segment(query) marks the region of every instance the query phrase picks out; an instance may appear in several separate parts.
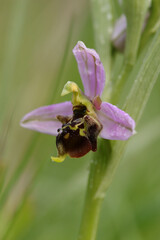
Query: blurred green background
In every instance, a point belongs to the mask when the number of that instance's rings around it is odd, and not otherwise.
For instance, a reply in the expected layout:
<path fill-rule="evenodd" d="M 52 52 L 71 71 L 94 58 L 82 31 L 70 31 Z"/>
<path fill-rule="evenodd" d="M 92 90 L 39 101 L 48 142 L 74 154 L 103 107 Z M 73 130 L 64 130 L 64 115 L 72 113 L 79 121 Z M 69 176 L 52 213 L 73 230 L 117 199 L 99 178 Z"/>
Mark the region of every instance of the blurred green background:
<path fill-rule="evenodd" d="M 0 0 L 0 105 L 1 109 L 0 120 L 0 229 L 0 240 L 26 240 L 30 239 L 39 240 L 73 240 L 77 238 L 83 205 L 88 174 L 90 154 L 80 159 L 73 159 L 67 158 L 62 164 L 52 163 L 49 156 L 56 154 L 55 137 L 33 132 L 20 127 L 19 122 L 23 115 L 32 110 L 43 105 L 60 102 L 70 98 L 59 97 L 65 81 L 76 81 L 82 89 L 76 62 L 71 51 L 78 40 L 82 40 L 89 48 L 94 48 L 93 32 L 90 6 L 88 0 L 59 0 Z M 160 124 L 159 104 L 160 100 L 160 82 L 157 81 L 144 113 L 136 129 L 137 133 L 129 142 L 126 153 L 116 173 L 114 180 L 107 193 L 102 209 L 98 231 L 97 240 L 148 240 L 159 239 L 160 233 Z"/>

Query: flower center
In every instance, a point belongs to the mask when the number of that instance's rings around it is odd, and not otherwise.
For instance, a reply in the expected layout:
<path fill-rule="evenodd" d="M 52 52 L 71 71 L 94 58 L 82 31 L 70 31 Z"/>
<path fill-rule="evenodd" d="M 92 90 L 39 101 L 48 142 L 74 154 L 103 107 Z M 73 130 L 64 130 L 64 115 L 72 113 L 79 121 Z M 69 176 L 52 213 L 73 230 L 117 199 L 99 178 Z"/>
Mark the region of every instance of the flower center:
<path fill-rule="evenodd" d="M 72 104 L 73 104 L 73 116 L 62 116 L 60 115 L 56 117 L 62 124 L 61 128 L 57 130 L 58 134 L 56 138 L 56 144 L 58 152 L 58 157 L 56 158 L 52 157 L 52 160 L 58 162 L 62 162 L 68 154 L 71 157 L 78 158 L 83 156 L 91 150 L 95 152 L 97 149 L 97 138 L 102 128 L 101 124 L 98 120 L 93 105 L 89 99 L 85 96 L 83 94 L 76 84 L 72 82 L 68 82 L 64 87 L 62 94 L 63 95 L 73 92 Z"/>
<path fill-rule="evenodd" d="M 58 156 L 63 156 L 67 154 L 71 157 L 78 158 L 83 156 L 89 152 L 90 150 L 95 151 L 97 150 L 97 137 L 102 127 L 101 126 L 99 122 L 91 116 L 87 114 L 87 109 L 85 105 L 75 105 L 77 106 L 73 106 L 73 116 L 69 119 L 61 116 L 57 116 L 58 120 L 62 120 L 63 126 L 59 129 L 58 130 L 58 134 L 56 138 L 56 143 L 58 151 Z"/>

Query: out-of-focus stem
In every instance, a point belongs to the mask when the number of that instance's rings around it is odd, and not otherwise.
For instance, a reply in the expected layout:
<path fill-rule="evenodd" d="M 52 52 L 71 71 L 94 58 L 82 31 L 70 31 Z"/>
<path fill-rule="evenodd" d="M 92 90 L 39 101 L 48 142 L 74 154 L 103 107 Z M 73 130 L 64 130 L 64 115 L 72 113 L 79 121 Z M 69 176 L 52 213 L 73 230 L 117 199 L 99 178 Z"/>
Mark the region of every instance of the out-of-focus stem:
<path fill-rule="evenodd" d="M 156 32 L 160 26 L 160 1 L 158 0 L 152 0 L 152 6 L 149 13 L 150 13 L 146 28 L 145 29 L 143 35 L 142 33 L 142 37 L 140 45 L 140 52 L 144 49 L 144 45 L 145 47 L 147 43 L 150 38 L 153 37 Z"/>
<path fill-rule="evenodd" d="M 149 4 L 148 0 L 140 0 L 142 1 L 136 0 L 125 0 L 123 4 L 124 10 L 124 14 L 126 15 L 127 21 L 127 25 L 126 42 L 124 58 L 124 66 L 121 71 L 118 78 L 115 86 L 114 87 L 112 95 L 112 103 L 117 104 L 120 94 L 125 83 L 126 82 L 130 72 L 135 63 L 137 56 L 138 51 L 140 42 L 142 29 L 144 22 L 144 21 Z"/>
<path fill-rule="evenodd" d="M 110 41 L 112 30 L 113 20 L 112 1 L 110 0 L 100 0 L 102 1 L 96 0 L 91 0 L 91 4 L 92 16 L 93 22 L 94 34 L 96 49 L 99 54 L 104 67 L 107 74 L 106 75 L 106 85 L 105 94 L 104 98 L 109 99 L 111 91 L 111 84 L 110 80 L 111 80 L 110 76 L 111 66 L 111 41 Z"/>

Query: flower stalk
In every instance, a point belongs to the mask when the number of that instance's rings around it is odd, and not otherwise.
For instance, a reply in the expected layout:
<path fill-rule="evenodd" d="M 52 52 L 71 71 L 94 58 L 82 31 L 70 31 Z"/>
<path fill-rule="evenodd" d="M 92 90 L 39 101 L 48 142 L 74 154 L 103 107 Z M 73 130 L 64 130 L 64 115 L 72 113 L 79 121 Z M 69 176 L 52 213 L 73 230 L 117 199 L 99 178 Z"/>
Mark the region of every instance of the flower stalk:
<path fill-rule="evenodd" d="M 95 239 L 96 237 L 97 229 L 99 220 L 99 216 L 101 208 L 102 200 L 104 199 L 99 198 L 95 199 L 93 194 L 88 188 L 87 191 L 85 205 L 83 211 L 83 215 L 79 233 L 78 240 L 88 240 Z M 88 187 L 89 189 L 89 186 Z"/>
<path fill-rule="evenodd" d="M 82 220 L 79 233 L 78 240 L 94 240 L 96 237 L 97 229 L 99 218 L 102 203 L 105 196 L 105 194 L 97 194 L 99 188 L 104 177 L 105 173 L 106 170 L 109 163 L 107 159 L 109 160 L 111 155 L 111 146 L 109 141 L 107 140 L 99 139 L 98 147 L 98 151 L 93 155 L 93 159 L 90 162 L 90 170 L 87 189 L 86 194 L 85 202 L 83 211 Z"/>

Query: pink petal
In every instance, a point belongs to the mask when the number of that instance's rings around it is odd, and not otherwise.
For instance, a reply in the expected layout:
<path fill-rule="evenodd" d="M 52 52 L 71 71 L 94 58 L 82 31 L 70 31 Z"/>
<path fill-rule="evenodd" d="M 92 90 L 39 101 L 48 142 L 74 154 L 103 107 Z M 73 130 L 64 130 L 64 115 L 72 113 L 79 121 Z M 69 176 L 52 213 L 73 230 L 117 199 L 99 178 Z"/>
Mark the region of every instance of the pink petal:
<path fill-rule="evenodd" d="M 122 52 L 124 51 L 125 47 L 126 38 L 127 22 L 126 16 L 123 13 L 118 20 L 116 22 L 114 28 L 113 27 L 112 39 L 111 39 L 113 44 L 115 48 Z M 143 32 L 148 22 L 148 20 L 150 16 L 150 12 L 148 11 L 146 14 L 144 22 L 142 28 L 142 32 Z"/>
<path fill-rule="evenodd" d="M 126 16 L 124 14 L 116 21 L 113 31 L 112 36 L 112 40 L 113 44 L 118 50 L 123 52 L 125 47 L 126 33 L 127 23 Z"/>
<path fill-rule="evenodd" d="M 59 115 L 67 116 L 72 115 L 72 106 L 71 102 L 62 102 L 64 103 L 55 104 L 38 108 L 25 115 L 22 119 L 20 123 L 22 127 L 26 128 L 40 132 L 53 135 L 57 135 L 57 129 L 61 127 L 62 125 L 62 123 L 61 122 L 57 120 L 56 116 Z"/>
<path fill-rule="evenodd" d="M 79 41 L 73 50 L 73 53 L 77 61 L 78 65 L 78 67 L 82 81 L 83 83 L 85 95 L 87 95 L 91 100 L 98 95 L 101 96 L 102 92 L 104 88 L 105 82 L 105 73 L 104 68 L 100 60 L 100 58 L 98 54 L 97 54 L 95 50 L 87 48 L 84 43 Z"/>
<path fill-rule="evenodd" d="M 121 110 L 115 106 L 109 103 L 105 102 L 104 101 L 101 105 L 101 110 L 97 111 L 97 113 L 99 120 L 103 126 L 103 128 L 101 132 L 100 131 L 100 136 L 103 138 L 113 140 L 126 140 L 130 137 L 135 133 L 135 123 L 133 119 L 125 112 Z"/>

